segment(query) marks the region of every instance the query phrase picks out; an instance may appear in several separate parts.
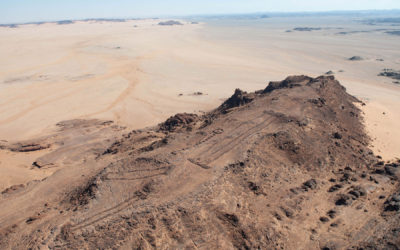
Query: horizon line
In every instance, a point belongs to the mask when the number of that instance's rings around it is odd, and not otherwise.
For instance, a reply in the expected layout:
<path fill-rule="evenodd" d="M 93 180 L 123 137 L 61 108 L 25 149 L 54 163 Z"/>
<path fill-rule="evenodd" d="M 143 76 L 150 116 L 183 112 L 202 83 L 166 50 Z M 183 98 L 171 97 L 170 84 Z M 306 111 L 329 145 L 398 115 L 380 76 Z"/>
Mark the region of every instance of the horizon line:
<path fill-rule="evenodd" d="M 344 13 L 359 13 L 378 12 L 382 12 L 399 11 L 400 15 L 400 8 L 393 9 L 383 9 L 347 10 L 332 10 L 310 11 L 271 11 L 249 12 L 226 13 L 206 14 L 200 14 L 178 15 L 165 15 L 142 17 L 93 17 L 74 19 L 66 19 L 48 20 L 36 21 L 22 22 L 4 23 L 0 23 L 0 26 L 11 26 L 24 25 L 37 24 L 56 23 L 68 21 L 73 22 L 98 21 L 122 22 L 126 21 L 137 20 L 156 19 L 179 18 L 183 18 L 210 17 L 231 16 L 246 15 L 264 15 L 268 14 L 272 15 L 287 14 L 313 14 Z M 274 17 L 280 17 L 278 16 L 271 16 Z"/>

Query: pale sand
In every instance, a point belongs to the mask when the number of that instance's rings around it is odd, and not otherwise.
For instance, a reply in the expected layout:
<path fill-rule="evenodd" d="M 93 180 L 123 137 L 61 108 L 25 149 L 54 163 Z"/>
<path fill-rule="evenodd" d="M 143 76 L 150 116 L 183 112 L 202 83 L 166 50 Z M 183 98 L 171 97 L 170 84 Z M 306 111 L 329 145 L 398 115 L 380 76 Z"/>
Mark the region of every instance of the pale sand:
<path fill-rule="evenodd" d="M 17 153 L 8 151 L 0 151 L 0 192 L 9 187 L 13 185 L 22 184 L 27 184 L 33 180 L 41 180 L 46 177 L 54 173 L 55 169 L 47 169 L 45 170 L 32 167 L 32 163 L 39 157 L 48 151 L 44 152 Z"/>
<path fill-rule="evenodd" d="M 281 80 L 288 75 L 303 74 L 318 76 L 330 70 L 334 70 L 336 78 L 352 93 L 368 104 L 363 107 L 367 129 L 373 140 L 373 149 L 386 160 L 400 156 L 400 87 L 393 84 L 391 79 L 376 76 L 384 68 L 400 69 L 400 37 L 387 35 L 380 32 L 339 35 L 334 33 L 350 30 L 372 30 L 380 27 L 362 25 L 343 18 L 274 18 L 261 21 L 216 21 L 195 25 L 187 22 L 182 26 L 157 26 L 158 20 L 146 20 L 112 23 L 79 22 L 71 25 L 44 24 L 40 25 L 25 25 L 15 29 L 0 27 L 0 140 L 13 141 L 27 139 L 51 132 L 58 121 L 79 118 L 91 118 L 110 119 L 131 129 L 154 125 L 179 112 L 199 112 L 213 109 L 237 87 L 250 91 L 264 88 L 269 80 Z M 28 167 L 35 155 L 30 153 L 18 160 L 10 153 L 0 152 L 0 188 L 44 177 Z M 330 27 L 342 27 L 346 30 L 334 29 L 309 32 L 284 32 L 297 26 Z M 362 56 L 367 60 L 354 62 L 345 59 L 355 55 Z M 201 96 L 190 95 L 197 90 L 205 94 Z M 375 60 L 383 57 L 383 62 Z"/>

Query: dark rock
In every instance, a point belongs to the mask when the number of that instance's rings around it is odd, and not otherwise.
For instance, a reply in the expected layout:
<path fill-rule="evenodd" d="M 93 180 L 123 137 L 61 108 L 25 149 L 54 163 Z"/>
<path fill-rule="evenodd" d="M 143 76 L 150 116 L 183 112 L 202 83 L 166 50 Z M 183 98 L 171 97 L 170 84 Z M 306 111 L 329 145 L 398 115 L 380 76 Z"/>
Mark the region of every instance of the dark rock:
<path fill-rule="evenodd" d="M 309 189 L 313 190 L 317 188 L 317 183 L 315 179 L 311 179 L 303 183 L 303 189 L 305 189 L 307 191 Z"/>
<path fill-rule="evenodd" d="M 239 218 L 234 214 L 230 214 L 226 213 L 225 215 L 224 213 L 224 217 L 234 226 L 237 226 L 239 222 Z"/>
<path fill-rule="evenodd" d="M 337 211 L 333 209 L 331 211 L 330 209 L 327 213 L 328 216 L 333 219 L 334 218 L 337 216 Z"/>
<path fill-rule="evenodd" d="M 26 220 L 26 224 L 30 224 L 34 222 L 36 219 L 37 221 L 37 217 L 30 217 Z"/>
<path fill-rule="evenodd" d="M 340 133 L 336 132 L 333 134 L 333 138 L 336 139 L 342 139 L 342 135 Z"/>
<path fill-rule="evenodd" d="M 399 211 L 400 209 L 400 203 L 396 202 L 398 203 L 394 202 L 389 202 L 385 207 L 385 211 Z"/>
<path fill-rule="evenodd" d="M 377 75 L 379 76 L 383 76 L 391 78 L 396 80 L 400 80 L 400 71 L 398 71 L 391 69 L 383 69 L 383 71 Z"/>
<path fill-rule="evenodd" d="M 285 207 L 280 208 L 282 209 L 282 210 L 288 218 L 292 218 L 294 214 L 294 211 L 292 209 Z"/>
<path fill-rule="evenodd" d="M 198 115 L 194 114 L 182 113 L 174 115 L 168 119 L 163 123 L 160 126 L 160 130 L 164 131 L 168 131 L 170 132 L 175 131 L 179 128 L 189 128 L 194 122 L 198 120 Z"/>
<path fill-rule="evenodd" d="M 338 206 L 346 206 L 351 205 L 352 201 L 352 199 L 350 195 L 342 194 L 343 195 L 339 195 L 339 196 L 335 203 Z"/>
<path fill-rule="evenodd" d="M 348 193 L 350 194 L 358 198 L 358 197 L 363 196 L 365 196 L 367 193 L 366 189 L 360 186 L 355 186 L 357 187 L 353 187 L 351 191 Z"/>
<path fill-rule="evenodd" d="M 288 77 L 284 80 L 279 82 L 270 82 L 267 87 L 263 90 L 263 93 L 269 93 L 277 89 L 290 88 L 301 86 L 300 82 L 309 82 L 313 79 L 309 77 L 303 75 L 301 76 L 292 76 Z"/>
<path fill-rule="evenodd" d="M 219 110 L 222 112 L 232 108 L 241 106 L 251 102 L 252 100 L 253 102 L 254 97 L 253 95 L 247 94 L 248 93 L 239 89 L 236 89 L 233 95 L 222 104 L 218 109 Z"/>
<path fill-rule="evenodd" d="M 336 184 L 332 186 L 331 186 L 328 191 L 329 192 L 334 192 L 342 188 L 344 186 L 341 184 Z"/>
<path fill-rule="evenodd" d="M 21 144 L 23 143 L 19 143 L 12 145 L 9 149 L 10 151 L 17 152 L 28 152 L 39 151 L 45 149 L 47 149 L 52 145 L 48 144 L 31 143 Z"/>
<path fill-rule="evenodd" d="M 318 98 L 316 99 L 310 99 L 308 100 L 309 102 L 314 104 L 318 106 L 318 107 L 322 107 L 326 104 L 326 100 L 323 98 Z"/>
<path fill-rule="evenodd" d="M 344 173 L 341 179 L 340 178 L 340 182 L 348 181 L 350 178 L 351 177 L 349 173 Z"/>
<path fill-rule="evenodd" d="M 32 163 L 32 166 L 39 168 L 42 168 L 42 166 L 36 161 Z"/>
<path fill-rule="evenodd" d="M 392 198 L 393 201 L 400 202 L 400 194 L 396 195 L 393 195 Z"/>
<path fill-rule="evenodd" d="M 347 168 L 346 166 L 344 170 L 347 171 L 353 171 L 353 169 L 351 167 L 347 166 Z"/>
<path fill-rule="evenodd" d="M 396 163 L 392 162 L 394 163 L 389 163 L 385 165 L 387 166 L 395 168 L 398 168 L 400 165 L 400 164 Z"/>
<path fill-rule="evenodd" d="M 329 220 L 329 218 L 325 217 L 320 217 L 320 221 L 325 223 L 326 222 L 330 221 Z"/>
<path fill-rule="evenodd" d="M 257 195 L 262 194 L 262 190 L 260 186 L 253 182 L 249 182 L 248 185 L 249 189 L 255 194 Z"/>
<path fill-rule="evenodd" d="M 279 213 L 275 212 L 274 215 L 274 217 L 278 220 L 282 220 L 282 217 Z"/>
<path fill-rule="evenodd" d="M 348 193 L 353 196 L 355 197 L 352 199 L 356 199 L 360 197 L 360 193 L 356 190 L 352 190 Z"/>
<path fill-rule="evenodd" d="M 395 176 L 398 171 L 399 170 L 389 165 L 386 165 L 385 168 L 385 172 L 386 174 L 391 176 Z"/>
<path fill-rule="evenodd" d="M 70 204 L 74 207 L 80 206 L 84 206 L 88 204 L 90 200 L 94 199 L 98 190 L 98 186 L 95 178 L 93 178 L 85 185 L 77 188 L 71 192 L 68 202 Z"/>
<path fill-rule="evenodd" d="M 328 243 L 324 246 L 320 249 L 322 250 L 336 250 L 338 249 L 337 245 L 333 242 L 330 242 Z"/>
<path fill-rule="evenodd" d="M 399 194 L 395 194 L 391 196 L 386 200 L 384 204 L 385 204 L 384 209 L 386 211 L 400 211 L 400 192 Z"/>
<path fill-rule="evenodd" d="M 347 60 L 354 61 L 359 61 L 363 60 L 363 58 L 359 56 L 353 56 L 351 57 Z"/>

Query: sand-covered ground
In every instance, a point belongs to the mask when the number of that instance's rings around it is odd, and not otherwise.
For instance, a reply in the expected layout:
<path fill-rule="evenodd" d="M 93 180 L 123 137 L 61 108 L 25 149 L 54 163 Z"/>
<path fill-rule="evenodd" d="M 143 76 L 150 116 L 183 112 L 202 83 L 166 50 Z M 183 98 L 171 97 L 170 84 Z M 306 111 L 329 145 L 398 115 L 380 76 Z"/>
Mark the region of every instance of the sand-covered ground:
<path fill-rule="evenodd" d="M 199 24 L 183 21 L 184 25 L 164 26 L 157 25 L 160 20 L 139 20 L 123 22 L 78 22 L 66 25 L 49 24 L 35 25 L 22 25 L 17 28 L 0 28 L 0 143 L 24 140 L 48 134 L 55 130 L 55 124 L 61 121 L 79 118 L 87 119 L 92 118 L 111 120 L 120 125 L 132 129 L 154 125 L 179 112 L 191 112 L 200 113 L 215 107 L 237 87 L 249 91 L 264 88 L 269 80 L 281 80 L 288 75 L 305 74 L 315 77 L 331 70 L 348 91 L 367 103 L 363 108 L 368 132 L 373 139 L 373 149 L 386 160 L 400 156 L 400 85 L 394 84 L 392 79 L 377 75 L 385 68 L 400 69 L 400 37 L 386 34 L 384 29 L 395 29 L 396 27 L 363 24 L 349 17 L 304 18 L 270 18 L 259 20 L 204 20 Z M 11 185 L 43 178 L 43 172 L 37 173 L 31 167 L 32 160 L 45 153 L 27 153 L 24 159 L 9 151 L 0 153 L 0 190 Z M 323 29 L 311 31 L 292 31 L 296 27 L 320 27 Z M 353 56 L 361 56 L 364 60 L 359 61 L 346 60 Z M 364 31 L 355 33 L 337 34 L 349 31 Z"/>

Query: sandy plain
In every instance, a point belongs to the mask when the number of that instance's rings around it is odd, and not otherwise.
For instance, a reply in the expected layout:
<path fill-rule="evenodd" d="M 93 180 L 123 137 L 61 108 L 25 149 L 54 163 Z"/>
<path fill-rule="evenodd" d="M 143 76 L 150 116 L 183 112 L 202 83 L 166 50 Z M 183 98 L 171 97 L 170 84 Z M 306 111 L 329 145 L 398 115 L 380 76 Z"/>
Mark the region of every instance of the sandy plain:
<path fill-rule="evenodd" d="M 199 24 L 183 21 L 184 25 L 158 26 L 159 20 L 138 20 L 123 22 L 77 22 L 73 24 L 61 25 L 48 23 L 40 25 L 22 25 L 17 28 L 0 28 L 0 143 L 7 143 L 39 137 L 55 131 L 55 124 L 63 120 L 96 118 L 110 120 L 129 129 L 137 129 L 154 125 L 179 112 L 189 112 L 200 113 L 214 108 L 236 88 L 251 91 L 264 88 L 268 81 L 284 79 L 287 75 L 304 74 L 314 77 L 331 70 L 348 91 L 366 103 L 362 108 L 368 133 L 372 138 L 372 149 L 387 160 L 400 156 L 400 86 L 393 83 L 393 79 L 377 76 L 384 68 L 400 69 L 400 37 L 385 34 L 383 29 L 388 29 L 387 25 L 365 25 L 355 18 L 345 17 L 305 17 L 299 18 L 272 18 L 252 20 L 204 20 Z M 53 172 L 39 172 L 31 168 L 32 160 L 48 151 L 33 153 L 26 153 L 25 158 L 8 151 L 0 151 L 0 190 L 12 185 L 43 178 Z M 321 30 L 307 31 L 292 31 L 296 27 L 321 27 Z M 348 61 L 351 56 L 362 56 L 364 61 Z M 366 31 L 343 35 L 337 33 L 345 31 Z M 195 95 L 196 91 L 204 94 Z"/>

